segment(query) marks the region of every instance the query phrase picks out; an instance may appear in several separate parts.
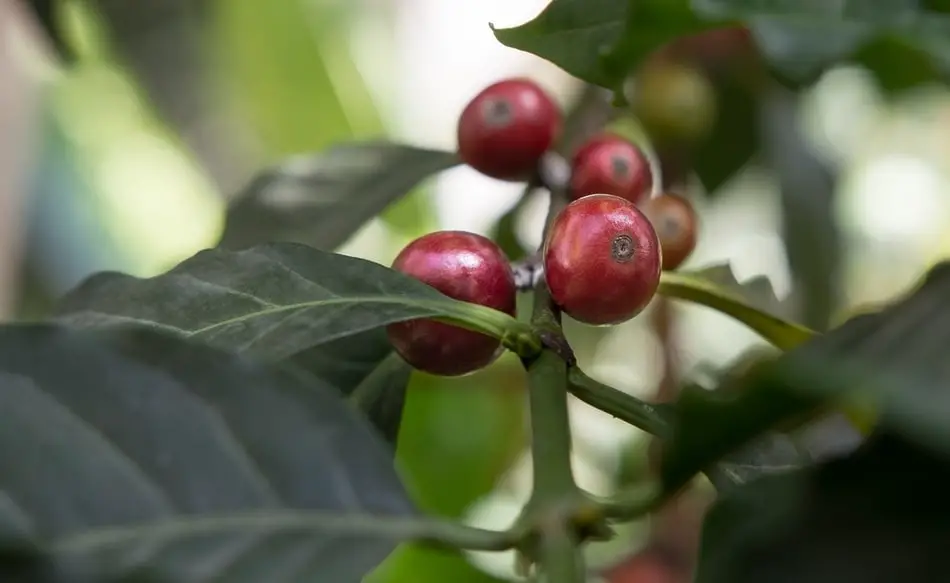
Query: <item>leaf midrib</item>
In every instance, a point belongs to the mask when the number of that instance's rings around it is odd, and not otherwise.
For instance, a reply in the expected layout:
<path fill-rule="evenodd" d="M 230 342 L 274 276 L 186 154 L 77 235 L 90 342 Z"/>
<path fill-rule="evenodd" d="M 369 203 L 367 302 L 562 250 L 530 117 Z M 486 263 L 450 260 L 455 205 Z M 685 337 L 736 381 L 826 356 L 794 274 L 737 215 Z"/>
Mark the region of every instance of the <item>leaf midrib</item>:
<path fill-rule="evenodd" d="M 75 554 L 89 553 L 104 547 L 132 542 L 136 539 L 151 538 L 182 537 L 240 531 L 243 535 L 257 531 L 278 531 L 299 530 L 303 533 L 345 535 L 361 534 L 387 539 L 400 540 L 419 537 L 431 530 L 430 521 L 413 517 L 390 516 L 361 513 L 337 513 L 325 511 L 261 509 L 257 511 L 164 519 L 130 526 L 108 526 L 91 529 L 78 534 L 52 540 L 47 548 L 54 553 Z"/>
<path fill-rule="evenodd" d="M 439 298 L 428 299 L 424 301 L 402 298 L 396 298 L 381 296 L 349 296 L 303 302 L 274 307 L 245 314 L 217 322 L 192 331 L 182 330 L 187 338 L 203 334 L 221 327 L 244 322 L 256 318 L 277 314 L 284 312 L 332 305 L 357 303 L 394 304 L 417 308 L 430 312 L 434 316 L 441 314 L 447 316 L 460 314 L 459 310 L 452 300 L 447 301 Z M 435 307 L 445 307 L 441 310 L 436 310 Z"/>

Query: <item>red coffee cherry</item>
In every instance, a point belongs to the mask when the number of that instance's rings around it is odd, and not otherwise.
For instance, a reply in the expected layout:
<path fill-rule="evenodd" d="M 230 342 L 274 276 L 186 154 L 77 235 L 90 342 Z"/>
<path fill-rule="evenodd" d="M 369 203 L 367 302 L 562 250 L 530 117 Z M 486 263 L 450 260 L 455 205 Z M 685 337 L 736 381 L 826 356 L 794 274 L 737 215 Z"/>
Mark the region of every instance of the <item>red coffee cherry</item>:
<path fill-rule="evenodd" d="M 650 302 L 658 287 L 661 270 L 661 252 L 657 236 L 648 219 L 629 201 L 613 195 L 597 194 L 581 198 L 568 205 L 556 218 L 544 243 L 543 254 L 546 281 L 554 301 L 566 314 L 581 322 L 593 325 L 617 324 L 635 316 Z"/>
<path fill-rule="evenodd" d="M 652 172 L 649 161 L 643 152 L 637 146 L 618 136 L 610 134 L 604 134 L 587 141 L 573 156 L 570 189 L 572 198 L 576 199 L 593 194 L 612 194 L 637 204 L 651 193 L 653 183 Z"/>
<path fill-rule="evenodd" d="M 674 194 L 663 194 L 649 200 L 642 205 L 642 210 L 652 224 L 661 244 L 663 269 L 668 270 L 676 269 L 691 255 L 696 246 L 697 240 L 698 219 L 693 205 L 684 197 Z"/>
<path fill-rule="evenodd" d="M 458 151 L 463 162 L 483 174 L 497 179 L 515 181 L 526 179 L 532 173 L 543 154 L 550 148 L 561 129 L 561 113 L 557 105 L 547 93 L 535 83 L 526 79 L 516 78 L 495 83 L 487 87 L 468 104 L 460 115 L 457 129 Z"/>
<path fill-rule="evenodd" d="M 428 234 L 413 241 L 403 249 L 393 262 L 392 268 L 416 278 L 454 299 L 479 304 L 513 315 L 515 311 L 516 289 L 508 261 L 501 249 L 489 239 L 480 235 L 458 231 L 442 231 Z M 395 349 L 405 361 L 416 369 L 442 376 L 459 376 L 481 369 L 495 360 L 501 353 L 500 340 L 483 334 L 429 319 L 420 319 L 392 324 L 387 327 L 388 337 Z"/>

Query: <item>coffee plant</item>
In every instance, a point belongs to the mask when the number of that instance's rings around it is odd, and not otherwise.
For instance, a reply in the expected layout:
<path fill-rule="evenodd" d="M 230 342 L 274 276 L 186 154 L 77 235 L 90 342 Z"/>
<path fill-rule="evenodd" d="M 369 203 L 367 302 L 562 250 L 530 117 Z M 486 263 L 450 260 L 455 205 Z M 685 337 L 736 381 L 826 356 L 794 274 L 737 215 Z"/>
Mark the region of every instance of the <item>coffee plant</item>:
<path fill-rule="evenodd" d="M 933 0 L 556 0 L 524 26 L 493 31 L 502 44 L 546 58 L 593 87 L 573 111 L 563 112 L 532 79 L 504 79 L 475 96 L 458 121 L 457 153 L 386 142 L 355 143 L 293 158 L 263 171 L 231 205 L 221 242 L 151 279 L 110 272 L 95 274 L 61 299 L 48 321 L 0 326 L 0 571 L 3 581 L 34 583 L 360 582 L 402 542 L 480 551 L 517 550 L 522 575 L 551 583 L 581 583 L 590 577 L 582 552 L 585 543 L 610 537 L 613 525 L 646 517 L 703 475 L 716 487 L 717 499 L 705 518 L 696 583 L 943 581 L 950 568 L 950 362 L 943 353 L 950 335 L 950 264 L 938 264 L 907 297 L 829 329 L 827 316 L 837 237 L 830 215 L 834 170 L 812 154 L 797 131 L 793 95 L 833 65 L 848 61 L 866 66 L 893 92 L 950 75 L 950 4 Z M 411 500 L 392 462 L 410 369 L 460 376 L 490 365 L 504 350 L 517 354 L 527 371 L 534 491 L 511 529 L 488 531 L 422 513 Z M 638 316 L 655 295 L 709 307 L 745 324 L 778 349 L 719 379 L 717 391 L 684 386 L 674 403 L 649 404 L 591 378 L 579 367 L 561 325 L 561 313 L 591 325 L 614 325 Z M 332 251 L 363 225 L 425 178 L 459 164 L 551 194 L 542 248 L 516 253 L 501 241 L 465 232 L 435 232 L 409 243 L 390 268 Z M 797 324 L 763 278 L 739 283 L 728 266 L 677 272 L 694 248 L 699 224 L 685 185 L 695 176 L 710 194 L 751 159 L 763 161 L 779 175 L 790 264 L 808 301 Z M 569 394 L 655 436 L 657 473 L 604 500 L 578 487 L 570 464 Z M 859 445 L 805 444 L 805 433 L 841 413 L 864 432 Z M 647 130 L 649 143 L 632 143 L 613 122 L 632 116 Z M 531 313 L 516 314 L 517 294 L 531 294 Z"/>

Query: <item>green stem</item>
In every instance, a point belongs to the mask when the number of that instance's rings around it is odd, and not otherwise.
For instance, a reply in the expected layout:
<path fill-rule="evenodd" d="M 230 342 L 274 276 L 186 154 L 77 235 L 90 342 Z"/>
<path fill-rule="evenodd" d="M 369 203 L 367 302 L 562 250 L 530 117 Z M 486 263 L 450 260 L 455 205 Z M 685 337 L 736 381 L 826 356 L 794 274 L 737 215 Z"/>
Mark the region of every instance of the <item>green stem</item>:
<path fill-rule="evenodd" d="M 569 390 L 576 397 L 582 401 L 650 434 L 662 438 L 668 437 L 670 428 L 662 408 L 648 403 L 589 377 L 577 367 L 572 367 L 569 372 Z"/>
<path fill-rule="evenodd" d="M 539 503 L 562 499 L 567 494 L 573 494 L 576 490 L 570 461 L 571 449 L 571 437 L 568 412 L 567 391 L 567 365 L 553 350 L 545 350 L 529 367 L 529 401 L 532 435 L 532 448 L 535 502 Z"/>
<path fill-rule="evenodd" d="M 579 507 L 584 501 L 584 495 L 574 480 L 571 463 L 571 433 L 568 408 L 568 363 L 563 352 L 571 352 L 562 334 L 557 310 L 550 298 L 546 285 L 542 280 L 536 288 L 532 322 L 553 347 L 545 347 L 537 358 L 526 361 L 532 438 L 531 443 L 533 466 L 533 492 L 521 519 L 539 535 L 532 557 L 548 583 L 582 583 L 585 579 L 580 543 L 570 514 L 572 507 Z"/>
<path fill-rule="evenodd" d="M 543 279 L 535 287 L 531 323 L 543 346 L 538 356 L 522 357 L 527 371 L 532 440 L 531 445 L 533 464 L 533 492 L 523 511 L 521 524 L 529 527 L 537 537 L 531 558 L 536 561 L 543 580 L 549 583 L 583 583 L 586 579 L 580 536 L 571 513 L 587 500 L 573 478 L 571 463 L 571 434 L 568 409 L 568 367 L 575 364 L 574 354 L 561 329 L 560 315 Z M 550 153 L 539 166 L 538 176 L 550 192 L 550 202 L 543 235 L 547 234 L 556 217 L 568 203 L 567 188 L 568 176 L 562 176 L 558 169 L 567 169 L 570 165 L 555 153 Z M 591 87 L 570 118 L 580 120 L 564 135 L 588 131 L 588 113 L 608 110 L 596 88 Z"/>
<path fill-rule="evenodd" d="M 544 531 L 539 544 L 539 556 L 542 576 L 538 580 L 546 583 L 581 583 L 586 580 L 586 570 L 583 555 L 579 550 L 581 542 L 568 526 L 562 525 L 552 525 L 550 529 Z"/>

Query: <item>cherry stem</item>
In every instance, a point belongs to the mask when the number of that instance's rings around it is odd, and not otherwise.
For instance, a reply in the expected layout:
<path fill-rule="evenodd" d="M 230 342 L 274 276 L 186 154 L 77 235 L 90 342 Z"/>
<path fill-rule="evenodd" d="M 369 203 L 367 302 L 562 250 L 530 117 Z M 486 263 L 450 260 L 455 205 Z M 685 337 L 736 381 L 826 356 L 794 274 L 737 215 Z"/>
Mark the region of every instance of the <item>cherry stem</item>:
<path fill-rule="evenodd" d="M 665 406 L 651 404 L 587 376 L 580 368 L 572 367 L 569 371 L 569 390 L 576 397 L 582 401 L 652 435 L 665 439 L 671 434 Z"/>
<path fill-rule="evenodd" d="M 533 290 L 543 277 L 543 265 L 539 251 L 520 260 L 511 263 L 511 268 L 517 290 L 522 292 Z"/>

